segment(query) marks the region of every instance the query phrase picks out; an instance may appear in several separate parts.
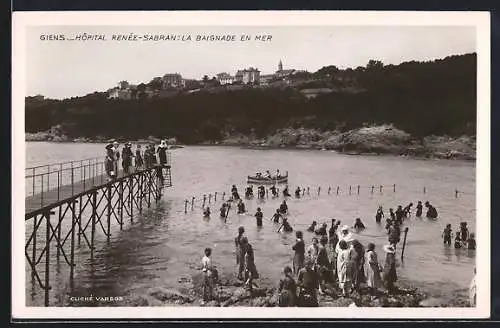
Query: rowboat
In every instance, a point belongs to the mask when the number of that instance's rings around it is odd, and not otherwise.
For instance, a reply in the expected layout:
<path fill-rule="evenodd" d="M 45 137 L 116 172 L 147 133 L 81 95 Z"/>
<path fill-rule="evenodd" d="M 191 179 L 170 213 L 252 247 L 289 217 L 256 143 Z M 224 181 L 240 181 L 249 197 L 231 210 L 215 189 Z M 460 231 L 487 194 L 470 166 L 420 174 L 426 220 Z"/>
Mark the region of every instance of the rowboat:
<path fill-rule="evenodd" d="M 288 183 L 288 172 L 286 172 L 286 175 L 276 177 L 276 176 L 270 178 L 263 176 L 248 176 L 247 181 L 248 184 L 283 184 Z"/>

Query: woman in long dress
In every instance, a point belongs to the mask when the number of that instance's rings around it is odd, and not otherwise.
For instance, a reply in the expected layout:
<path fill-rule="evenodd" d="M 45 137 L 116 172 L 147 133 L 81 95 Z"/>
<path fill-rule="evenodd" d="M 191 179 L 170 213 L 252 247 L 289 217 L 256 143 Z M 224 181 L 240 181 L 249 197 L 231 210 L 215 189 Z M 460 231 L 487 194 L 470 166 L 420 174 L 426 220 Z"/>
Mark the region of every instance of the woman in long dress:
<path fill-rule="evenodd" d="M 344 239 L 339 242 L 339 251 L 337 257 L 337 273 L 339 282 L 339 286 L 342 291 L 342 294 L 345 298 L 347 296 L 351 286 L 351 274 L 349 271 L 350 252 L 347 243 Z"/>
<path fill-rule="evenodd" d="M 296 294 L 297 290 L 297 286 L 295 281 L 293 278 L 292 270 L 288 265 L 284 269 L 284 277 L 280 280 L 279 289 L 278 288 L 279 294 L 279 307 L 291 307 L 296 306 L 297 302 L 297 296 Z"/>
<path fill-rule="evenodd" d="M 297 238 L 296 242 L 294 246 L 292 246 L 292 250 L 294 250 L 293 265 L 293 272 L 296 276 L 297 275 L 301 268 L 304 267 L 305 252 L 305 245 L 303 239 L 303 235 L 301 231 L 297 231 L 296 234 L 296 238 Z"/>
<path fill-rule="evenodd" d="M 380 275 L 380 266 L 378 261 L 378 257 L 375 251 L 375 246 L 372 242 L 367 245 L 367 251 L 365 255 L 365 263 L 368 265 L 365 265 L 366 275 L 366 281 L 367 285 L 371 290 L 373 294 L 378 288 L 382 287 L 382 283 Z"/>
<path fill-rule="evenodd" d="M 384 250 L 386 253 L 386 258 L 383 273 L 383 279 L 388 292 L 392 294 L 395 290 L 394 284 L 397 279 L 395 253 L 395 249 L 393 245 L 385 245 Z"/>

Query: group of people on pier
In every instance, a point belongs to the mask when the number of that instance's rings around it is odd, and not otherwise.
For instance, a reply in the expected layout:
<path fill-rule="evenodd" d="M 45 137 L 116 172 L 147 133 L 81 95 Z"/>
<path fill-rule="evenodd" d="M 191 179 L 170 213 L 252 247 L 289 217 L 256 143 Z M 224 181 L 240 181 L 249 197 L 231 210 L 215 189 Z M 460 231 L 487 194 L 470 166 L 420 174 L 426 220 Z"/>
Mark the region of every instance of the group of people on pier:
<path fill-rule="evenodd" d="M 116 141 L 113 142 L 106 145 L 105 170 L 109 179 L 114 179 L 118 177 L 120 157 L 121 159 L 121 165 L 124 175 L 130 174 L 132 169 L 139 170 L 154 167 L 158 164 L 162 165 L 157 168 L 157 175 L 160 180 L 163 180 L 162 166 L 167 165 L 167 151 L 168 147 L 166 140 L 162 140 L 160 144 L 157 147 L 154 143 L 146 144 L 143 151 L 141 145 L 137 143 L 135 153 L 132 150 L 132 143 L 126 141 L 120 155 L 120 144 Z"/>

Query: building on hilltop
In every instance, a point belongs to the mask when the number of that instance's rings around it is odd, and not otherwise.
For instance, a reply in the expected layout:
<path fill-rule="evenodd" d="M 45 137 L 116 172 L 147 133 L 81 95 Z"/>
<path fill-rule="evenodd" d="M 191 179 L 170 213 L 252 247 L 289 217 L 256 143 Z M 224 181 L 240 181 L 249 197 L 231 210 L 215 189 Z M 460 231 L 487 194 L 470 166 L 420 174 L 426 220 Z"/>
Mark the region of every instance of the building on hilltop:
<path fill-rule="evenodd" d="M 276 78 L 274 74 L 267 74 L 265 75 L 261 75 L 260 78 L 260 84 L 266 86 L 264 85 L 268 85 Z"/>
<path fill-rule="evenodd" d="M 235 80 L 236 82 L 240 82 L 244 84 L 255 83 L 259 83 L 260 79 L 260 72 L 257 68 L 250 67 L 250 68 L 242 70 L 238 70 L 235 76 Z"/>
<path fill-rule="evenodd" d="M 118 87 L 116 87 L 109 90 L 108 91 L 108 99 L 119 99 L 128 100 L 132 99 L 132 93 L 131 89 L 121 89 Z"/>
<path fill-rule="evenodd" d="M 118 89 L 124 90 L 129 88 L 130 86 L 129 82 L 124 80 L 125 81 L 122 81 L 118 82 Z"/>
<path fill-rule="evenodd" d="M 280 60 L 278 64 L 278 69 L 275 73 L 275 76 L 278 78 L 285 78 L 295 73 L 297 71 L 294 69 L 283 69 L 283 64 L 281 60 Z"/>
<path fill-rule="evenodd" d="M 162 87 L 163 89 L 172 88 L 181 88 L 185 86 L 185 83 L 182 77 L 179 73 L 174 73 L 172 74 L 168 73 L 170 74 L 165 74 L 162 78 Z"/>
<path fill-rule="evenodd" d="M 218 82 L 222 85 L 228 84 L 232 84 L 236 78 L 225 72 L 223 72 L 221 73 L 217 74 L 216 78 Z"/>

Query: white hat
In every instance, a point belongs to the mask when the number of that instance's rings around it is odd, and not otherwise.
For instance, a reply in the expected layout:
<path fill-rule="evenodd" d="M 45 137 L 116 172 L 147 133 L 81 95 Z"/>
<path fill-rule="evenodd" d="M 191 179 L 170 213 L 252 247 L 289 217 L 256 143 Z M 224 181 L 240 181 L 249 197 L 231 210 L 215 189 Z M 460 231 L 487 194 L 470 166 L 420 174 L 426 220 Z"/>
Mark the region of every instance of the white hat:
<path fill-rule="evenodd" d="M 347 225 L 343 225 L 341 229 L 339 230 L 344 231 L 348 231 L 349 230 L 349 226 Z"/>
<path fill-rule="evenodd" d="M 168 145 L 166 145 L 166 140 L 161 140 L 161 142 L 160 147 L 164 148 Z"/>
<path fill-rule="evenodd" d="M 390 245 L 385 245 L 384 244 L 383 249 L 386 253 L 395 253 L 395 249 L 394 246 Z"/>

